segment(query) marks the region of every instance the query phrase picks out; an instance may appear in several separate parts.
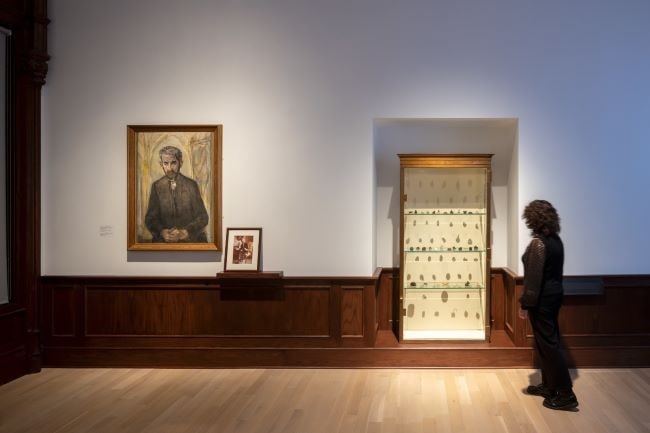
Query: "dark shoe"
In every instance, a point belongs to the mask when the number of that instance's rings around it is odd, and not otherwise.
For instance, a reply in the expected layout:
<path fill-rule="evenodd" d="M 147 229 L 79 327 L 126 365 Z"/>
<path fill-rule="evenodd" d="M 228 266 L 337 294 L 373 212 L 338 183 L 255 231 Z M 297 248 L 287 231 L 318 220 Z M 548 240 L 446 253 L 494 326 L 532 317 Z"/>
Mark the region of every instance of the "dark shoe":
<path fill-rule="evenodd" d="M 525 392 L 530 395 L 538 396 L 542 396 L 543 397 L 548 398 L 552 397 L 553 394 L 551 390 L 547 388 L 544 384 L 541 384 L 537 385 L 531 385 L 526 388 Z"/>
<path fill-rule="evenodd" d="M 571 391 L 561 393 L 559 392 L 552 396 L 544 399 L 543 404 L 545 407 L 556 410 L 560 410 L 575 411 L 579 403 L 578 403 L 576 395 Z"/>

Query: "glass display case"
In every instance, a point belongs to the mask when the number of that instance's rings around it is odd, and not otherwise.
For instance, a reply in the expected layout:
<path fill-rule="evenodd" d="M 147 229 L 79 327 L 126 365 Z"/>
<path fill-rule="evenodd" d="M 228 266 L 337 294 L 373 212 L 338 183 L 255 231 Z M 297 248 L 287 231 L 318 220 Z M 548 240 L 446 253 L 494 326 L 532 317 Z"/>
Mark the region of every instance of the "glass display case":
<path fill-rule="evenodd" d="M 490 201 L 491 155 L 399 155 L 401 171 L 400 274 L 400 299 L 402 316 L 400 322 L 400 339 L 404 341 L 413 340 L 489 340 L 490 222 Z"/>

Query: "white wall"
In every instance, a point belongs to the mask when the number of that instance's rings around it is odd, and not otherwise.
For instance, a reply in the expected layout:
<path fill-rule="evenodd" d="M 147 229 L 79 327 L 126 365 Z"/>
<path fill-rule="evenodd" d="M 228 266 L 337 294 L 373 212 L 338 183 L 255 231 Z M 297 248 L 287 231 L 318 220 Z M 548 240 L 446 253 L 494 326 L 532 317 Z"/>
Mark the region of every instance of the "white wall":
<path fill-rule="evenodd" d="M 126 255 L 126 124 L 220 123 L 224 125 L 223 226 L 263 226 L 265 270 L 284 270 L 287 275 L 371 275 L 374 261 L 374 203 L 373 120 L 378 118 L 493 117 L 518 118 L 518 210 L 530 199 L 543 197 L 553 202 L 562 214 L 568 274 L 650 273 L 644 246 L 650 244 L 650 231 L 644 229 L 650 203 L 646 198 L 650 182 L 645 166 L 650 154 L 650 86 L 646 85 L 650 70 L 650 3 L 644 0 L 586 0 L 534 2 L 495 0 L 390 1 L 386 0 L 277 1 L 60 0 L 50 3 L 50 70 L 43 94 L 42 264 L 43 274 L 212 275 L 223 267 L 220 254 L 163 254 Z M 99 237 L 100 225 L 113 225 L 113 237 Z M 525 246 L 529 236 L 519 223 L 519 250 Z M 247 163 L 249 172 L 237 169 Z"/>
<path fill-rule="evenodd" d="M 510 180 L 508 191 L 508 238 L 507 267 L 516 272 L 519 268 L 519 229 L 519 222 L 521 213 L 518 199 L 519 195 L 518 144 L 518 127 L 513 132 L 513 151 L 511 157 L 508 178 Z"/>

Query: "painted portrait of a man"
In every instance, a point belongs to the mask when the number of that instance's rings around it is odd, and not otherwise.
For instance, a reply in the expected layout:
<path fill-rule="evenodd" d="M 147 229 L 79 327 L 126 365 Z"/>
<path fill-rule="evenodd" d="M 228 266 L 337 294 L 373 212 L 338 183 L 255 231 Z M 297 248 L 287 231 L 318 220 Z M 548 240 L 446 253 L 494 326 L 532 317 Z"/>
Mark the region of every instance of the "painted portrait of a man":
<path fill-rule="evenodd" d="M 220 212 L 220 127 L 144 126 L 129 126 L 129 250 L 191 250 L 220 249 L 218 219 Z"/>
<path fill-rule="evenodd" d="M 152 242 L 207 242 L 205 228 L 208 224 L 209 217 L 199 190 L 197 182 L 180 173 L 183 162 L 182 151 L 174 146 L 166 146 L 159 150 L 160 158 L 160 166 L 165 174 L 152 184 L 145 220 L 145 225 L 152 236 Z"/>

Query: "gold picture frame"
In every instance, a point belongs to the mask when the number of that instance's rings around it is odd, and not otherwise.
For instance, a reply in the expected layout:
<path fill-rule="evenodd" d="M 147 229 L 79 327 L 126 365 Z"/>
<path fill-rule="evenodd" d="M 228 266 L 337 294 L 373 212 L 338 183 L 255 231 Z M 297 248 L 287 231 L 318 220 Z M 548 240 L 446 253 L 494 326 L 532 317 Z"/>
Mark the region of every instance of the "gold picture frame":
<path fill-rule="evenodd" d="M 129 251 L 181 250 L 186 251 L 222 251 L 221 236 L 221 179 L 222 125 L 127 125 L 128 176 L 128 222 L 127 247 Z"/>

